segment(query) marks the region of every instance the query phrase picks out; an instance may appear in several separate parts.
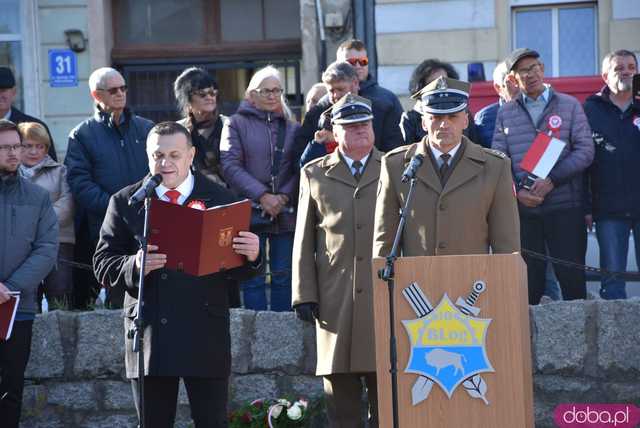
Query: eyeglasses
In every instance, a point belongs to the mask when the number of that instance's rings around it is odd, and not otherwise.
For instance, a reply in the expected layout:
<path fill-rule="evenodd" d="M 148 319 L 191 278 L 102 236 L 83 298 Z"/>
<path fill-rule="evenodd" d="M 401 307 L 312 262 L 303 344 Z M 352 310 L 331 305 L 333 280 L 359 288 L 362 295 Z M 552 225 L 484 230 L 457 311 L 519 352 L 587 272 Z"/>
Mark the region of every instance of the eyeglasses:
<path fill-rule="evenodd" d="M 195 95 L 201 98 L 205 98 L 207 96 L 216 97 L 218 94 L 218 90 L 213 88 L 206 88 L 208 89 L 193 90 L 190 94 Z"/>
<path fill-rule="evenodd" d="M 0 145 L 0 152 L 4 152 L 8 153 L 12 151 L 20 152 L 23 148 L 23 145 L 21 144 L 17 144 L 13 145 Z"/>
<path fill-rule="evenodd" d="M 273 97 L 278 97 L 282 95 L 284 89 L 280 88 L 275 88 L 271 89 L 263 88 L 262 88 L 254 90 L 262 97 L 267 98 L 271 95 L 275 96 Z"/>
<path fill-rule="evenodd" d="M 369 62 L 367 57 L 360 57 L 358 58 L 348 58 L 346 61 L 353 66 L 356 66 L 357 64 L 364 67 L 365 66 L 367 66 Z"/>
<path fill-rule="evenodd" d="M 533 73 L 537 73 L 541 70 L 542 64 L 540 63 L 535 63 L 527 68 L 523 69 L 516 70 L 515 73 L 523 77 L 525 77 Z"/>
<path fill-rule="evenodd" d="M 123 85 L 119 87 L 108 88 L 106 89 L 98 88 L 99 91 L 101 91 L 107 92 L 111 95 L 116 95 L 120 90 L 122 93 L 126 93 L 128 89 L 127 85 Z"/>

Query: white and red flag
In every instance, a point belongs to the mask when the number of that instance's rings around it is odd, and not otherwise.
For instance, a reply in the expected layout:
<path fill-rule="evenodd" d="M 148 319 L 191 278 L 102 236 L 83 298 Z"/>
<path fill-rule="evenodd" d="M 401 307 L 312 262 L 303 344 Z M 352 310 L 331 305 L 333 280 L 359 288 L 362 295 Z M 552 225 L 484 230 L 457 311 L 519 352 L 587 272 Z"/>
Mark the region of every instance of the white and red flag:
<path fill-rule="evenodd" d="M 546 178 L 551 170 L 558 160 L 566 144 L 564 141 L 555 138 L 543 133 L 539 133 L 528 150 L 520 164 L 522 169 L 542 179 Z"/>

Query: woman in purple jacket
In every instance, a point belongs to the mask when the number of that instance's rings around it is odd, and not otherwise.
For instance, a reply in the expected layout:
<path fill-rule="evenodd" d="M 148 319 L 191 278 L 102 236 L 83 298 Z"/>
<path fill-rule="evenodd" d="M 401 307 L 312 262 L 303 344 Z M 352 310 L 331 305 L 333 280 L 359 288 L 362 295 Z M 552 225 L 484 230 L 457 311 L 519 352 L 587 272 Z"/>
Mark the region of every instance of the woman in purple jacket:
<path fill-rule="evenodd" d="M 261 248 L 268 256 L 271 275 L 271 311 L 287 311 L 291 309 L 291 263 L 295 217 L 294 209 L 297 197 L 299 175 L 293 155 L 294 135 L 299 125 L 292 120 L 293 116 L 285 101 L 282 80 L 277 69 L 267 66 L 257 71 L 250 80 L 245 96 L 237 111 L 223 127 L 220 146 L 220 155 L 223 177 L 233 191 L 252 200 L 267 218 L 272 218 L 273 222 L 260 230 Z M 255 310 L 267 310 L 265 276 L 260 276 L 241 284 L 245 308 Z M 283 147 L 278 150 L 279 140 Z M 282 132 L 285 138 L 279 137 Z"/>

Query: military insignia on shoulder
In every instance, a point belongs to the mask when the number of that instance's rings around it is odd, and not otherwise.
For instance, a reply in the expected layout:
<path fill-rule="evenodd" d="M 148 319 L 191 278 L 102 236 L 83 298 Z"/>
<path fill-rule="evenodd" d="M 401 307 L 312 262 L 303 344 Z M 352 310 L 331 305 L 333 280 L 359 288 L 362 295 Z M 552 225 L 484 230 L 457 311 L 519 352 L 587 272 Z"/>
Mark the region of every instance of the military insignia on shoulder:
<path fill-rule="evenodd" d="M 404 153 L 408 150 L 410 149 L 411 145 L 406 145 L 398 147 L 397 147 L 391 150 L 385 154 L 385 156 L 389 156 L 394 155 L 400 153 Z"/>
<path fill-rule="evenodd" d="M 486 152 L 502 159 L 506 158 L 507 156 L 504 152 L 494 149 L 485 148 L 485 150 Z"/>
<path fill-rule="evenodd" d="M 461 385 L 470 397 L 480 399 L 488 406 L 489 402 L 486 397 L 487 385 L 481 374 L 494 371 L 486 351 L 486 338 L 491 319 L 479 318 L 480 308 L 474 305 L 486 288 L 485 281 L 477 280 L 472 286 L 470 294 L 465 297 L 459 297 L 454 305 L 446 293 L 438 305 L 434 308 L 417 284 L 413 282 L 401 292 L 416 314 L 417 319 L 402 321 L 411 343 L 411 352 L 405 372 L 419 375 L 411 390 L 413 406 L 427 399 L 433 385 L 437 384 L 450 399 L 457 387 Z"/>

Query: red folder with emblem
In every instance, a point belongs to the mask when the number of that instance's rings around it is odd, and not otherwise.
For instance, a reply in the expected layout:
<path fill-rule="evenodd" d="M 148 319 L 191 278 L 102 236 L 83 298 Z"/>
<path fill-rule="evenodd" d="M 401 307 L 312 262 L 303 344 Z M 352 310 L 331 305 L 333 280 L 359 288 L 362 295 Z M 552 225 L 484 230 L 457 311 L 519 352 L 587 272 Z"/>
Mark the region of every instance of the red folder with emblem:
<path fill-rule="evenodd" d="M 202 276 L 241 266 L 246 262 L 246 258 L 236 253 L 232 247 L 233 239 L 241 231 L 249 231 L 251 208 L 250 199 L 206 209 L 201 209 L 173 204 L 157 199 L 152 199 L 149 214 L 149 244 L 159 246 L 158 252 L 167 255 L 166 268 L 184 272 L 196 276 Z"/>

